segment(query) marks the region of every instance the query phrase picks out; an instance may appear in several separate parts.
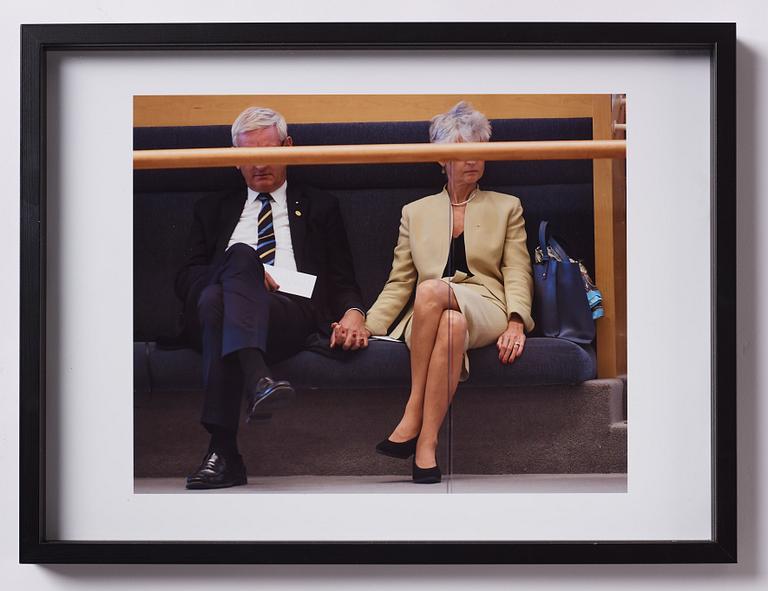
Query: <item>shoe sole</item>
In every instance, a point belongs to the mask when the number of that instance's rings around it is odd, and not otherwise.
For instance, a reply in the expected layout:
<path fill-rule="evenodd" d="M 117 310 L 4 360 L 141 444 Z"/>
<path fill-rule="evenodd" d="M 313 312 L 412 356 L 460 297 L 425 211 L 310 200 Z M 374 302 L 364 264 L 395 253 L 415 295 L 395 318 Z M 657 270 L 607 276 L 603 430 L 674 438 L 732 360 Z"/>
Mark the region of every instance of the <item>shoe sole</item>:
<path fill-rule="evenodd" d="M 216 484 L 211 484 L 199 482 L 186 483 L 186 490 L 199 490 L 220 489 L 243 485 L 247 485 L 247 478 L 230 483 Z"/>
<path fill-rule="evenodd" d="M 440 483 L 442 479 L 440 478 L 427 478 L 423 479 L 413 479 L 414 484 L 431 484 Z"/>
<path fill-rule="evenodd" d="M 284 386 L 275 388 L 272 392 L 256 401 L 248 410 L 248 414 L 246 419 L 246 423 L 259 422 L 270 419 L 272 415 L 271 411 L 281 409 L 287 407 L 297 397 L 293 387 Z M 262 412 L 257 413 L 257 410 Z"/>
<path fill-rule="evenodd" d="M 411 453 L 407 454 L 409 455 L 397 455 L 390 452 L 384 451 L 377 448 L 375 451 L 379 454 L 384 456 L 393 458 L 398 459 L 408 459 L 415 454 Z"/>

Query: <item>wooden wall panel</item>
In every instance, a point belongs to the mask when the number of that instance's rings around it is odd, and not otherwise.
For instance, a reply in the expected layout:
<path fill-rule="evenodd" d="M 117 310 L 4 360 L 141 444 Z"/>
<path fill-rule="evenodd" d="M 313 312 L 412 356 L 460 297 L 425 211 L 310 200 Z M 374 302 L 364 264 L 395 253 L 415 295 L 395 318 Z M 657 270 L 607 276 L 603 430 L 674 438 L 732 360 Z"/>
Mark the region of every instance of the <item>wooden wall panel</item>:
<path fill-rule="evenodd" d="M 186 96 L 171 95 L 134 97 L 134 126 L 230 125 L 241 111 L 252 105 L 264 106 L 280 111 L 289 123 L 428 120 L 436 114 L 446 111 L 460 100 L 467 100 L 490 118 L 529 118 L 592 117 L 592 95 L 553 95 L 268 95 Z"/>
<path fill-rule="evenodd" d="M 597 322 L 598 335 L 597 344 L 598 366 L 598 377 L 613 377 L 626 372 L 626 268 L 625 191 L 616 191 L 617 176 L 623 171 L 616 167 L 613 160 L 597 159 L 593 161 L 595 249 L 595 281 L 603 296 L 604 317 Z M 612 139 L 614 134 L 611 95 L 594 95 L 593 139 Z"/>
<path fill-rule="evenodd" d="M 627 374 L 627 315 L 626 228 L 626 159 L 617 160 L 612 160 L 613 190 L 613 205 L 614 229 L 613 233 L 614 243 L 614 283 L 616 367 L 616 374 Z"/>

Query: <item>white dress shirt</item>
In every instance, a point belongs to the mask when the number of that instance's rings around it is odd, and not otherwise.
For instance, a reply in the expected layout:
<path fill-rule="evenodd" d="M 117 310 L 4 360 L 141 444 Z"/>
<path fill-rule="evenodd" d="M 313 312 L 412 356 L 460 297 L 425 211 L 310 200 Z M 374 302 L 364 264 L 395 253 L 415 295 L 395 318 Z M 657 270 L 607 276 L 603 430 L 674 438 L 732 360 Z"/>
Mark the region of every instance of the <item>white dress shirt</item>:
<path fill-rule="evenodd" d="M 290 232 L 286 188 L 288 182 L 284 182 L 281 186 L 271 193 L 272 198 L 271 205 L 276 246 L 274 266 L 291 270 L 297 270 Z M 230 238 L 227 249 L 236 243 L 244 243 L 256 249 L 258 245 L 258 218 L 263 204 L 258 198 L 259 193 L 248 188 L 246 202 L 238 222 Z"/>
<path fill-rule="evenodd" d="M 276 246 L 274 266 L 290 270 L 297 271 L 289 224 L 289 215 L 287 203 L 287 182 L 284 182 L 280 187 L 271 193 L 272 198 L 271 205 Z M 243 243 L 249 245 L 255 250 L 258 246 L 258 218 L 263 204 L 258 198 L 258 192 L 254 191 L 249 187 L 245 204 L 239 220 L 230 238 L 227 249 L 236 243 Z M 366 313 L 358 308 L 350 308 L 360 312 L 364 318 Z"/>

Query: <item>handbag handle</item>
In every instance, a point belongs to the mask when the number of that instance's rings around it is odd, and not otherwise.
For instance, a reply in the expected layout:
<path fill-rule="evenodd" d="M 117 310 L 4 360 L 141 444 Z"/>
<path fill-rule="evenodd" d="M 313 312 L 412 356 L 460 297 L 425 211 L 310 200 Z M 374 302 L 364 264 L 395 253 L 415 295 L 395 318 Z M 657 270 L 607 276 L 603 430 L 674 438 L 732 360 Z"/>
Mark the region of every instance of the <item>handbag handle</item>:
<path fill-rule="evenodd" d="M 549 256 L 548 252 L 547 243 L 548 226 L 549 222 L 545 220 L 540 222 L 538 235 L 539 241 L 539 245 L 541 252 L 542 259 L 545 263 L 549 260 Z"/>
<path fill-rule="evenodd" d="M 545 220 L 540 222 L 539 229 L 539 244 L 542 255 L 542 260 L 547 263 L 549 259 L 548 246 L 551 246 L 554 252 L 559 256 L 561 261 L 566 263 L 570 262 L 570 258 L 556 239 L 550 236 L 549 227 L 549 222 Z"/>

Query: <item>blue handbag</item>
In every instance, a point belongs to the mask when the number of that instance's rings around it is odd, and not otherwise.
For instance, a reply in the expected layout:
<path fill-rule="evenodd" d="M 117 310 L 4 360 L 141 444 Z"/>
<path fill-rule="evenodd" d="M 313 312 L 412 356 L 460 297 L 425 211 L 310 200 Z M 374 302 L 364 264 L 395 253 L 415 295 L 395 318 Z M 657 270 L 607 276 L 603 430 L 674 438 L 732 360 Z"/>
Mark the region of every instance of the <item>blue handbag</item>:
<path fill-rule="evenodd" d="M 578 262 L 573 262 L 557 240 L 549 236 L 548 221 L 541 221 L 539 228 L 539 247 L 541 251 L 541 262 L 534 262 L 534 316 L 538 333 L 548 337 L 557 337 L 581 344 L 589 344 L 595 339 L 595 324 L 592 311 L 585 292 L 585 284 Z M 557 258 L 550 255 L 554 252 Z"/>

